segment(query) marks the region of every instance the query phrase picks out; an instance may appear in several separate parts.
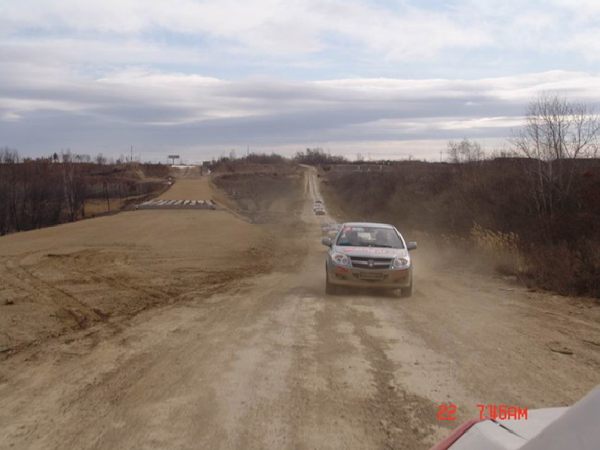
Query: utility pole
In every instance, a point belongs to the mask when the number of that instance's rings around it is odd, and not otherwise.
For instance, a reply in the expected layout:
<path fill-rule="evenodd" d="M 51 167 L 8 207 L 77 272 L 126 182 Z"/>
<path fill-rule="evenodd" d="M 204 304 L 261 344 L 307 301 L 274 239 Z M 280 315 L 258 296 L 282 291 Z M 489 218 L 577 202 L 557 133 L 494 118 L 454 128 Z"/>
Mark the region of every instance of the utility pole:
<path fill-rule="evenodd" d="M 131 145 L 131 150 L 130 163 L 134 162 L 133 161 L 133 145 Z"/>

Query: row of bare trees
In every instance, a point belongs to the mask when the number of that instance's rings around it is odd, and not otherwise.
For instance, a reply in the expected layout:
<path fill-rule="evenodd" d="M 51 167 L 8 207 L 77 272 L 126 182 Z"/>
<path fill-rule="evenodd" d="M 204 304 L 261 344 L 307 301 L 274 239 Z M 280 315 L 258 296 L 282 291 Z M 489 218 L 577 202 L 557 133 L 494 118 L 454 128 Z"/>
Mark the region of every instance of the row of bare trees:
<path fill-rule="evenodd" d="M 529 180 L 529 194 L 534 202 L 537 213 L 542 217 L 547 216 L 551 222 L 557 212 L 573 204 L 573 195 L 574 180 L 580 166 L 588 159 L 598 156 L 598 141 L 600 130 L 600 123 L 594 111 L 589 105 L 569 101 L 556 95 L 551 96 L 545 94 L 531 102 L 528 109 L 525 126 L 517 131 L 511 140 L 517 152 L 536 162 L 526 170 Z M 575 163 L 576 159 L 584 162 Z"/>
<path fill-rule="evenodd" d="M 293 160 L 301 164 L 315 165 L 332 164 L 338 164 L 347 163 L 348 161 L 344 156 L 331 155 L 330 153 L 326 153 L 322 148 L 308 148 L 304 151 L 298 151 L 294 156 Z"/>
<path fill-rule="evenodd" d="M 540 222 L 540 232 L 546 240 L 553 240 L 553 227 L 558 215 L 563 215 L 577 208 L 576 181 L 587 163 L 598 156 L 600 132 L 600 120 L 592 107 L 584 103 L 571 101 L 558 95 L 544 93 L 533 100 L 528 106 L 524 125 L 513 132 L 508 144 L 510 150 L 504 152 L 503 156 L 518 157 L 522 158 L 522 167 L 527 179 L 525 195 L 531 200 L 532 207 Z M 464 139 L 459 142 L 449 141 L 447 149 L 448 161 L 457 164 L 465 163 L 475 165 L 487 159 L 483 148 L 478 142 Z"/>
<path fill-rule="evenodd" d="M 72 222 L 84 217 L 86 200 L 100 199 L 106 202 L 106 210 L 111 211 L 111 199 L 122 199 L 132 196 L 148 194 L 162 188 L 161 180 L 169 175 L 169 168 L 162 165 L 142 164 L 124 165 L 108 164 L 102 155 L 92 158 L 75 155 L 70 152 L 56 153 L 46 158 L 21 158 L 16 150 L 8 148 L 0 148 L 0 235 L 50 226 L 65 222 Z M 139 173 L 144 173 L 144 181 L 140 180 Z"/>
<path fill-rule="evenodd" d="M 65 221 L 75 221 L 83 212 L 84 201 L 86 197 L 86 188 L 83 172 L 83 165 L 75 163 L 70 154 L 64 153 L 57 163 L 54 157 L 31 160 L 21 160 L 17 151 L 4 147 L 0 152 L 0 236 L 15 231 L 21 231 L 53 225 Z"/>

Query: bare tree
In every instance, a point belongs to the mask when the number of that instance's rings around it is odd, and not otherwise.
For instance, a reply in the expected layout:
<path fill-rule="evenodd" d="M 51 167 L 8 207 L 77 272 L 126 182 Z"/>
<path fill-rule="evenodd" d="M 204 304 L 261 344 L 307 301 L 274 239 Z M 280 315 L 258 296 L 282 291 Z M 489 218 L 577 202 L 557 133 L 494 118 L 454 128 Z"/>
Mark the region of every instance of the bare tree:
<path fill-rule="evenodd" d="M 298 151 L 294 156 L 293 160 L 301 164 L 315 165 L 322 164 L 336 164 L 347 163 L 348 161 L 345 157 L 341 156 L 333 156 L 329 153 L 327 153 L 321 148 L 307 148 L 306 151 Z"/>
<path fill-rule="evenodd" d="M 10 231 L 13 219 L 13 209 L 14 201 L 13 197 L 14 191 L 14 186 L 10 183 L 14 182 L 14 169 L 10 166 L 18 160 L 18 154 L 10 148 L 6 147 L 4 148 L 0 148 L 0 236 L 5 234 Z"/>
<path fill-rule="evenodd" d="M 95 158 L 96 165 L 97 164 L 101 166 L 107 164 L 107 158 L 101 153 L 99 153 Z"/>
<path fill-rule="evenodd" d="M 544 93 L 530 103 L 527 110 L 525 125 L 514 133 L 511 141 L 518 152 L 534 162 L 526 166 L 530 182 L 531 193 L 535 201 L 537 210 L 540 215 L 547 215 L 552 219 L 556 207 L 567 200 L 571 194 L 576 165 L 573 159 L 593 157 L 598 154 L 598 140 L 600 129 L 600 123 L 592 107 L 582 103 L 572 102 L 557 95 L 549 95 Z"/>
<path fill-rule="evenodd" d="M 449 141 L 447 147 L 448 160 L 452 163 L 464 163 L 477 162 L 483 160 L 485 156 L 485 153 L 481 145 L 477 142 L 465 138 L 461 142 Z"/>
<path fill-rule="evenodd" d="M 546 161 L 557 161 L 598 155 L 598 144 L 597 140 L 600 127 L 599 119 L 591 107 L 582 103 L 571 102 L 557 95 L 542 94 L 530 103 L 528 107 L 525 126 L 516 133 L 513 140 L 518 150 L 528 157 Z"/>
<path fill-rule="evenodd" d="M 62 160 L 64 192 L 67 206 L 69 210 L 69 220 L 73 222 L 77 220 L 78 216 L 82 212 L 85 200 L 86 188 L 80 169 L 74 163 L 73 157 L 70 151 L 61 154 Z"/>

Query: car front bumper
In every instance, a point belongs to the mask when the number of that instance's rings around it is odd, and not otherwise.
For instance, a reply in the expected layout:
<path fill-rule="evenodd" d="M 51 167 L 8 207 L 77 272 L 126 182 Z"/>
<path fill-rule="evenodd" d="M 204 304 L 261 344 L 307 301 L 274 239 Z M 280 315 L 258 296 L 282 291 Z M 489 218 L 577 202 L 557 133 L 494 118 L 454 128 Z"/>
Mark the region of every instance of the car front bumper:
<path fill-rule="evenodd" d="M 388 289 L 405 288 L 410 286 L 412 281 L 412 266 L 401 270 L 381 269 L 362 269 L 340 266 L 331 263 L 327 265 L 328 278 L 331 284 L 342 286 L 354 287 L 377 288 Z"/>

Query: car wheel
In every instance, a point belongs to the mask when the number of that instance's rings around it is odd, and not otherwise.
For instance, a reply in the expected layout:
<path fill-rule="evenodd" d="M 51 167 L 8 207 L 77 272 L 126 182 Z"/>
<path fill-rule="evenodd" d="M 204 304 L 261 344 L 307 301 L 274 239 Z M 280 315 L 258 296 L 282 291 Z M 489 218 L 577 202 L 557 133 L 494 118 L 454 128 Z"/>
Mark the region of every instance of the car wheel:
<path fill-rule="evenodd" d="M 334 285 L 329 282 L 329 279 L 327 271 L 326 274 L 326 288 L 325 290 L 327 295 L 335 295 L 337 292 L 337 286 Z"/>
<path fill-rule="evenodd" d="M 400 291 L 400 297 L 405 298 L 411 297 L 412 293 L 413 285 L 411 280 L 410 286 L 406 288 L 402 288 L 398 291 Z"/>

